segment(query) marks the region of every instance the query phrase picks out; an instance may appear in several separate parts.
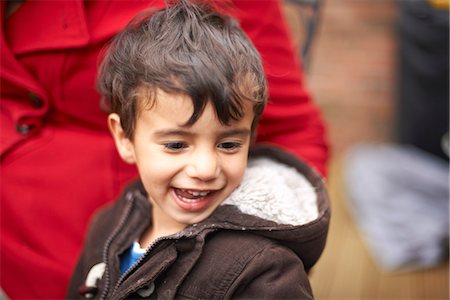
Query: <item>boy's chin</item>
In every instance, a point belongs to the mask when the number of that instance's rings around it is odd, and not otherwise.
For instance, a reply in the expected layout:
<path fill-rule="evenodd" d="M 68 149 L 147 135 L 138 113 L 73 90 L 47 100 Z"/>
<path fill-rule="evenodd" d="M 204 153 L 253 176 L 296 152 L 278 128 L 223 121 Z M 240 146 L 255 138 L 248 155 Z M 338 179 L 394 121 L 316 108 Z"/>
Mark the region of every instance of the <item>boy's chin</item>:
<path fill-rule="evenodd" d="M 188 213 L 188 215 L 182 216 L 177 221 L 183 224 L 186 224 L 186 226 L 197 224 L 202 222 L 209 218 L 214 212 L 221 203 L 221 202 L 213 207 L 212 209 L 208 207 L 208 210 L 204 211 L 203 212 L 198 214 L 194 213 Z"/>

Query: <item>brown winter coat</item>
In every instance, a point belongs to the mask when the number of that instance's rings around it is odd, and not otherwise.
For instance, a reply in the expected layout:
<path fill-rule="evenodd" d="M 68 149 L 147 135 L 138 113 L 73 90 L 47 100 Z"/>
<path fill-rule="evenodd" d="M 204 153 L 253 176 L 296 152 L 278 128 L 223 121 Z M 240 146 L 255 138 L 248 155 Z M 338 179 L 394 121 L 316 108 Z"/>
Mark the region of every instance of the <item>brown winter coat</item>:
<path fill-rule="evenodd" d="M 107 299 L 142 298 L 175 299 L 313 299 L 307 273 L 322 253 L 325 244 L 330 215 L 329 202 L 322 179 L 306 165 L 282 151 L 269 147 L 260 147 L 252 151 L 249 166 L 255 161 L 254 172 L 248 171 L 248 178 L 211 216 L 201 223 L 191 225 L 178 234 L 160 239 L 154 243 L 141 260 L 121 277 L 119 270 L 119 254 L 123 252 L 137 239 L 150 223 L 151 207 L 141 183 L 137 181 L 126 190 L 123 197 L 112 206 L 101 211 L 94 219 L 83 252 L 73 276 L 68 293 L 68 298 L 92 297 Z M 299 204 L 305 198 L 310 197 L 309 205 L 285 209 L 282 213 L 278 207 L 268 208 L 265 204 L 284 202 L 275 197 L 297 195 Z M 310 208 L 312 202 L 317 212 L 312 220 L 308 214 L 303 224 L 287 225 L 297 222 L 292 216 Z M 307 180 L 295 182 L 290 178 L 281 182 L 276 180 L 291 172 Z M 241 203 L 248 203 L 247 207 L 241 207 Z M 307 191 L 314 192 L 312 199 Z M 291 194 L 284 194 L 292 187 Z M 287 205 L 296 201 L 286 201 Z M 270 173 L 279 170 L 278 174 Z M 274 221 L 280 216 L 280 221 Z M 265 160 L 260 157 L 271 158 Z"/>

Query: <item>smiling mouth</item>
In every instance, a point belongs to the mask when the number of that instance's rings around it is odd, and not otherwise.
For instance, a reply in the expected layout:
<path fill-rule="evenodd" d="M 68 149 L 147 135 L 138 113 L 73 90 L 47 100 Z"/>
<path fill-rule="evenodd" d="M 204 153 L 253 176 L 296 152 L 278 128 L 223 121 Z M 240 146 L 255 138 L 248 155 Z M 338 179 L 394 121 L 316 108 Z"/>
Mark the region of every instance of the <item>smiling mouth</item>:
<path fill-rule="evenodd" d="M 202 200 L 209 195 L 212 191 L 208 190 L 204 191 L 200 191 L 183 189 L 178 189 L 174 189 L 176 195 L 180 198 L 179 199 L 188 203 L 194 203 Z"/>

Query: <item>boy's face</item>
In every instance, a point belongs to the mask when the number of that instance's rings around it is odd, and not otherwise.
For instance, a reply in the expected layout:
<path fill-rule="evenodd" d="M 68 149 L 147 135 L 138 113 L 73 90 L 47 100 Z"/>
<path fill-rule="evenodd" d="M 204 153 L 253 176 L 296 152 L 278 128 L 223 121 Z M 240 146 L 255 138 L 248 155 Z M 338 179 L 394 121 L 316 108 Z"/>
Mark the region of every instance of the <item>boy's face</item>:
<path fill-rule="evenodd" d="M 162 226 L 172 233 L 178 232 L 190 224 L 198 223 L 208 217 L 220 204 L 240 183 L 247 165 L 247 159 L 251 135 L 251 127 L 254 116 L 252 104 L 245 104 L 245 117 L 238 121 L 234 121 L 228 126 L 219 122 L 212 104 L 208 102 L 200 118 L 190 127 L 183 126 L 193 112 L 192 102 L 188 96 L 168 94 L 158 89 L 156 102 L 150 109 L 140 106 L 132 142 L 123 136 L 117 137 L 114 127 L 118 125 L 117 115 L 111 115 L 109 121 L 120 154 L 125 161 L 136 164 L 142 181 L 153 205 L 154 226 Z"/>

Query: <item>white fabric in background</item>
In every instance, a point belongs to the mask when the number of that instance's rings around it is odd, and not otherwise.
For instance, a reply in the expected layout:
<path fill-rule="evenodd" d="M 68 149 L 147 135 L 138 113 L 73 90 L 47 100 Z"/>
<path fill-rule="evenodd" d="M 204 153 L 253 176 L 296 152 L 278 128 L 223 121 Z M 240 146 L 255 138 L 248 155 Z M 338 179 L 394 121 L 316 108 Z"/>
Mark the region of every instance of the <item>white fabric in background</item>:
<path fill-rule="evenodd" d="M 383 269 L 394 271 L 409 270 L 434 266 L 448 256 L 449 218 L 449 166 L 447 162 L 411 146 L 389 145 L 360 145 L 355 147 L 347 154 L 344 167 L 346 186 L 348 193 L 348 204 L 353 217 L 375 259 Z"/>

